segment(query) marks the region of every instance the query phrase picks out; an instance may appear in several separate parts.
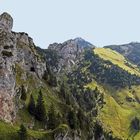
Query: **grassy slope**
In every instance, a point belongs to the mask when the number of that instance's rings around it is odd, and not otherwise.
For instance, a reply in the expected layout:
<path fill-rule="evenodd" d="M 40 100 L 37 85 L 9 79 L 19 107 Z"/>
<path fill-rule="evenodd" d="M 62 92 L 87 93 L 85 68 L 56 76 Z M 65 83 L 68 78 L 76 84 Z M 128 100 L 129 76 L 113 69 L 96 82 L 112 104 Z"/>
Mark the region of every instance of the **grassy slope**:
<path fill-rule="evenodd" d="M 140 72 L 138 68 L 137 69 L 136 65 L 134 65 L 127 61 L 124 57 L 125 56 L 123 56 L 117 52 L 112 50 L 108 48 L 97 48 L 95 49 L 94 50 L 95 54 L 99 55 L 102 59 L 111 61 L 112 63 L 129 72 L 132 74 L 135 74 L 140 76 Z"/>
<path fill-rule="evenodd" d="M 18 140 L 18 133 L 19 127 L 18 126 L 14 126 L 0 121 L 0 139 L 3 140 Z M 37 132 L 32 130 L 28 130 L 28 134 L 30 137 L 41 138 L 43 137 L 46 132 Z"/>
<path fill-rule="evenodd" d="M 8 123 L 9 124 L 0 121 L 0 140 L 19 140 L 18 134 L 19 126 L 11 125 Z M 52 140 L 54 139 L 53 137 L 53 133 L 64 132 L 64 133 L 68 131 L 68 129 L 67 125 L 60 125 L 59 127 L 52 131 L 40 131 L 32 130 L 28 129 L 27 132 L 29 138 L 33 138 L 43 140 L 44 138 L 48 140 Z"/>
<path fill-rule="evenodd" d="M 130 128 L 131 121 L 136 115 L 139 119 L 140 117 L 140 104 L 137 102 L 128 102 L 126 99 L 126 97 L 131 97 L 133 100 L 137 96 L 138 99 L 140 99 L 140 86 L 133 86 L 132 89 L 124 88 L 126 89 L 117 90 L 117 91 L 110 88 L 106 86 L 103 86 L 99 85 L 96 81 L 92 81 L 94 82 L 87 84 L 89 85 L 85 86 L 93 89 L 97 86 L 100 91 L 104 93 L 105 103 L 104 107 L 103 108 L 99 114 L 98 118 L 102 121 L 104 128 L 109 132 L 111 132 L 112 131 L 114 136 L 117 136 L 118 138 L 127 139 L 127 138 L 131 140 L 132 139 L 139 140 L 140 136 L 140 132 L 136 132 Z M 140 75 L 140 73 L 136 66 L 130 63 L 127 66 L 126 63 L 128 63 L 124 57 L 120 54 L 110 49 L 101 48 L 97 48 L 95 49 L 94 50 L 95 54 L 99 55 L 102 59 L 111 61 L 113 64 L 117 65 L 132 74 Z"/>
<path fill-rule="evenodd" d="M 138 132 L 138 133 L 131 129 L 130 125 L 131 123 L 131 121 L 136 115 L 139 119 L 140 117 L 140 104 L 136 102 L 128 102 L 126 101 L 126 97 L 130 97 L 134 99 L 134 97 L 135 95 L 140 96 L 139 90 L 140 92 L 140 86 L 133 86 L 132 89 L 125 89 L 114 91 L 116 90 L 111 89 L 107 89 L 100 85 L 95 81 L 85 86 L 95 90 L 96 85 L 100 91 L 104 94 L 104 98 L 105 104 L 104 106 L 99 113 L 98 119 L 102 121 L 103 126 L 107 132 L 113 132 L 113 136 L 116 137 L 124 139 L 130 139 L 130 140 L 134 138 L 135 140 L 139 140 L 140 134 L 140 132 Z M 135 91 L 135 94 L 133 94 L 133 91 Z"/>

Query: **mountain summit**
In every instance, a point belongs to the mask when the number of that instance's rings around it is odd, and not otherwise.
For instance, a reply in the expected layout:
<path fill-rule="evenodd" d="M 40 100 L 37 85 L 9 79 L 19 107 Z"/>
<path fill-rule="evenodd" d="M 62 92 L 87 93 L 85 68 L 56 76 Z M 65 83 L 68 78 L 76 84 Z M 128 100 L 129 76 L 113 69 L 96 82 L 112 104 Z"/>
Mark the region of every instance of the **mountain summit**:
<path fill-rule="evenodd" d="M 60 59 L 58 63 L 54 65 L 54 62 L 52 67 L 56 66 L 56 71 L 58 71 L 58 72 L 65 69 L 65 68 L 69 71 L 70 71 L 72 67 L 80 61 L 82 61 L 83 57 L 83 54 L 85 50 L 87 50 L 95 48 L 95 46 L 81 38 L 77 38 L 73 39 L 66 41 L 63 43 L 56 43 L 52 44 L 48 47 L 48 51 L 45 51 L 48 52 L 49 51 L 49 54 L 52 53 L 54 54 L 55 53 L 58 58 L 59 59 Z M 49 60 L 52 61 L 51 57 L 50 59 L 48 53 L 47 52 L 46 58 L 47 58 L 48 62 L 49 63 L 50 63 Z"/>
<path fill-rule="evenodd" d="M 95 46 L 87 41 L 83 39 L 80 37 L 76 38 L 73 40 L 78 46 L 79 46 L 83 48 L 89 48 L 87 47 L 91 48 L 90 47 L 94 48 Z"/>

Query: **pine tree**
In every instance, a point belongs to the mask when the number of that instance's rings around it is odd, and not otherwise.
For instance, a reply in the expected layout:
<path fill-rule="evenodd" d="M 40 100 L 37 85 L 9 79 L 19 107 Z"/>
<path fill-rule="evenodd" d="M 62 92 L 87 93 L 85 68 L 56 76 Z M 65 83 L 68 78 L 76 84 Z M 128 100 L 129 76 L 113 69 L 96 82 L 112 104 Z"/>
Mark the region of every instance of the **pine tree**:
<path fill-rule="evenodd" d="M 27 131 L 26 127 L 22 124 L 21 123 L 20 130 L 18 131 L 19 137 L 19 139 L 22 140 L 27 140 Z"/>
<path fill-rule="evenodd" d="M 94 91 L 95 96 L 96 100 L 99 94 L 99 91 L 97 87 L 96 87 Z"/>
<path fill-rule="evenodd" d="M 48 126 L 48 129 L 52 129 L 52 130 L 56 128 L 57 122 L 56 113 L 55 112 L 54 105 L 52 104 L 49 109 L 48 114 L 48 124 L 47 122 Z"/>
<path fill-rule="evenodd" d="M 56 77 L 52 72 L 48 66 L 46 66 L 46 70 L 47 69 L 44 74 L 43 79 L 46 80 L 49 85 L 55 87 L 57 86 L 57 78 Z"/>
<path fill-rule="evenodd" d="M 56 126 L 59 126 L 62 122 L 62 115 L 59 113 L 57 113 L 56 118 Z M 64 121 L 64 118 L 63 119 Z"/>
<path fill-rule="evenodd" d="M 96 122 L 94 128 L 94 135 L 95 139 L 100 139 L 100 137 L 101 137 L 103 133 L 103 129 L 101 125 L 100 126 L 99 122 Z"/>
<path fill-rule="evenodd" d="M 76 128 L 77 130 L 78 125 L 77 121 L 76 112 L 73 112 L 75 111 L 71 109 L 68 114 L 67 118 L 70 128 L 75 130 Z"/>
<path fill-rule="evenodd" d="M 35 115 L 36 108 L 35 107 L 35 102 L 33 97 L 31 93 L 29 104 L 28 106 L 28 110 L 31 115 Z"/>
<path fill-rule="evenodd" d="M 69 94 L 67 94 L 66 99 L 66 104 L 69 105 L 71 104 L 71 99 Z"/>
<path fill-rule="evenodd" d="M 24 85 L 22 85 L 21 88 L 21 100 L 22 100 L 26 101 L 27 95 Z"/>
<path fill-rule="evenodd" d="M 44 80 L 47 81 L 48 81 L 48 73 L 49 72 L 45 71 L 43 77 Z"/>
<path fill-rule="evenodd" d="M 79 107 L 77 115 L 78 123 L 79 127 L 83 130 L 85 126 L 84 125 L 84 121 L 85 115 L 84 117 L 84 113 Z"/>
<path fill-rule="evenodd" d="M 46 112 L 44 104 L 43 97 L 41 90 L 40 90 L 37 101 L 36 109 L 35 114 L 36 119 L 40 121 L 45 121 L 46 117 Z"/>
<path fill-rule="evenodd" d="M 48 84 L 51 86 L 56 87 L 57 85 L 57 79 L 54 75 L 53 73 L 50 73 L 48 80 Z"/>
<path fill-rule="evenodd" d="M 63 82 L 60 88 L 60 92 L 63 99 L 65 100 L 66 98 L 66 90 L 65 92 L 66 88 L 64 82 Z"/>
<path fill-rule="evenodd" d="M 131 122 L 131 127 L 136 130 L 140 130 L 140 121 L 136 116 Z"/>
<path fill-rule="evenodd" d="M 69 93 L 67 92 L 66 87 L 64 83 L 65 82 L 63 82 L 60 88 L 60 96 L 62 100 L 63 98 L 63 102 L 64 100 L 66 104 L 69 105 L 71 104 L 71 97 Z"/>

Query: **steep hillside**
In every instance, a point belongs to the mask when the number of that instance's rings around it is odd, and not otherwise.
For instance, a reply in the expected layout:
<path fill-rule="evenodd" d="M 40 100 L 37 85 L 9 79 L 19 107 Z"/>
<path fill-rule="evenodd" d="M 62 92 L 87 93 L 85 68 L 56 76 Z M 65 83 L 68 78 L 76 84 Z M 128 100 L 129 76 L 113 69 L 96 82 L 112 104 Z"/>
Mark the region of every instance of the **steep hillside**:
<path fill-rule="evenodd" d="M 125 59 L 125 57 L 124 57 L 119 53 L 117 53 L 117 52 L 107 48 L 108 49 L 102 48 L 97 48 L 93 51 L 96 52 L 94 53 L 98 55 L 105 60 L 111 61 L 113 64 L 118 66 L 126 71 L 130 72 L 132 74 L 140 75 L 140 72 L 137 66 L 138 65 L 134 65 Z"/>
<path fill-rule="evenodd" d="M 109 48 L 115 50 L 120 53 L 125 57 L 131 62 L 139 66 L 140 66 L 140 43 L 136 42 L 132 42 L 132 43 L 121 45 L 115 45 L 105 46 L 105 48 Z"/>
<path fill-rule="evenodd" d="M 126 72 L 126 69 L 114 62 L 114 57 L 109 56 L 104 54 L 111 50 L 106 50 L 102 51 L 102 57 L 98 52 L 97 56 L 98 49 L 94 49 L 93 53 L 92 50 L 86 53 L 84 62 L 80 65 L 78 70 L 73 72 L 70 76 L 71 81 L 69 82 L 72 86 L 71 85 L 71 89 L 75 87 L 76 84 L 77 92 L 76 96 L 77 100 L 80 98 L 79 104 L 84 108 L 93 114 L 96 114 L 98 119 L 102 122 L 103 127 L 110 135 L 110 136 L 120 139 L 134 138 L 138 136 L 139 132 L 132 127 L 132 122 L 135 117 L 139 117 L 139 107 L 140 109 L 139 101 L 139 76 L 135 76 L 130 72 Z M 85 87 L 93 90 L 98 89 L 100 94 L 97 98 L 96 101 L 100 107 L 99 107 L 97 111 L 95 105 L 90 104 L 91 100 L 82 101 L 82 99 L 86 99 L 86 96 L 80 90 Z M 124 57 L 117 53 L 113 52 L 113 54 L 118 54 L 117 61 L 119 60 L 119 64 L 120 63 L 121 59 L 118 58 L 123 58 L 124 61 L 124 59 Z M 132 68 L 130 65 L 130 67 L 124 64 L 123 60 L 121 63 L 122 64 L 130 69 Z M 88 105 L 88 109 L 84 107 Z M 138 86 L 134 86 L 134 85 L 138 85 Z M 78 93 L 78 99 L 77 96 Z"/>
<path fill-rule="evenodd" d="M 105 76 L 105 78 L 110 77 L 115 74 L 116 75 L 115 81 L 111 78 L 112 82 L 107 83 L 107 80 L 105 80 L 105 84 L 103 85 L 102 85 L 94 81 L 87 85 L 90 88 L 95 88 L 95 84 L 104 94 L 104 101 L 105 103 L 98 116 L 98 117 L 102 122 L 104 128 L 113 135 L 114 135 L 121 139 L 133 139 L 137 140 L 140 134 L 138 130 L 133 129 L 132 124 L 133 119 L 136 117 L 140 118 L 139 111 L 140 106 L 139 97 L 140 97 L 139 93 L 139 85 L 137 80 L 135 84 L 133 85 L 138 85 L 138 86 L 134 86 L 128 87 L 129 84 L 123 87 L 121 85 L 125 82 L 125 79 L 123 83 L 120 82 L 124 79 L 123 78 L 121 79 L 120 77 L 122 77 L 121 75 L 117 75 L 116 71 L 113 75 L 113 73 Z M 96 48 L 93 52 L 105 61 L 108 61 L 124 70 L 129 72 L 131 75 L 135 74 L 139 76 L 139 71 L 137 67 L 126 60 L 123 56 L 116 52 L 109 49 L 100 48 Z M 113 85 L 117 85 L 120 87 L 117 90 L 112 87 L 112 83 L 113 81 L 116 83 Z M 119 78 L 118 82 L 117 80 L 117 76 Z M 111 70 L 110 66 L 107 67 Z M 97 74 L 99 72 L 96 72 L 96 76 Z M 100 63 L 99 60 L 98 63 Z M 129 65 L 126 64 L 130 63 L 129 64 Z M 100 76 L 101 78 L 101 73 Z M 122 75 L 124 76 L 125 74 Z M 120 83 L 122 84 L 117 84 Z"/>

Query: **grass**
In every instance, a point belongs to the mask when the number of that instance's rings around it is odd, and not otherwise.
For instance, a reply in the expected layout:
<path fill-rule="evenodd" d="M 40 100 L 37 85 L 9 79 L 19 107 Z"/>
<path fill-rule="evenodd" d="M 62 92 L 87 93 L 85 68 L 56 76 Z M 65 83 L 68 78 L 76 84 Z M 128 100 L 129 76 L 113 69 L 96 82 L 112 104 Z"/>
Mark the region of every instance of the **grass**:
<path fill-rule="evenodd" d="M 99 117 L 103 124 L 105 129 L 109 131 L 112 131 L 114 136 L 116 136 L 120 138 L 127 138 L 128 136 L 128 131 L 130 126 L 130 122 L 129 122 L 128 118 L 131 114 L 131 110 L 129 109 L 125 109 L 123 108 L 118 104 L 117 103 L 114 99 L 114 98 L 106 94 L 104 97 L 105 97 L 105 101 L 106 103 L 101 111 L 100 115 Z"/>
<path fill-rule="evenodd" d="M 93 90 L 95 90 L 96 86 L 100 92 L 103 92 L 104 90 L 102 86 L 100 85 L 94 80 L 95 81 L 93 81 L 85 86 L 85 88 L 89 88 Z"/>
<path fill-rule="evenodd" d="M 40 139 L 40 140 L 44 138 L 48 140 L 52 140 L 54 139 L 53 136 L 54 132 L 55 134 L 58 133 L 62 132 L 66 133 L 68 130 L 69 129 L 67 125 L 63 124 L 59 126 L 59 127 L 52 131 L 39 131 L 28 129 L 27 128 L 27 133 L 29 138 Z M 19 140 L 18 135 L 19 126 L 14 126 L 4 122 L 0 121 L 0 140 Z"/>
<path fill-rule="evenodd" d="M 17 138 L 17 128 L 12 126 L 12 125 L 5 123 L 0 121 L 0 139 L 3 140 L 10 140 L 15 139 L 16 140 Z"/>
<path fill-rule="evenodd" d="M 139 140 L 140 136 L 140 132 L 136 132 L 135 130 L 131 128 L 131 125 L 130 125 L 133 118 L 137 116 L 139 119 L 140 117 L 140 104 L 137 102 L 128 102 L 126 99 L 126 97 L 131 97 L 129 98 L 135 99 L 135 95 L 136 96 L 140 99 L 140 86 L 133 86 L 130 90 L 129 88 L 125 88 L 120 90 L 114 90 L 113 88 L 105 86 L 99 84 L 95 81 L 94 81 L 85 86 L 86 87 L 88 87 L 94 90 L 96 86 L 104 95 L 104 101 L 105 103 L 102 109 L 101 109 L 97 118 L 98 119 L 102 122 L 103 126 L 104 129 L 108 132 L 113 132 L 113 137 L 115 137 L 126 140 Z"/>
<path fill-rule="evenodd" d="M 127 61 L 124 57 L 125 56 L 123 56 L 119 53 L 115 51 L 108 48 L 95 48 L 94 51 L 95 54 L 100 55 L 98 56 L 102 58 L 102 59 L 110 61 L 114 64 L 127 71 L 132 74 L 136 74 L 136 75 L 140 76 L 140 72 L 136 65 L 134 65 Z"/>
<path fill-rule="evenodd" d="M 131 128 L 130 123 L 131 125 L 131 121 L 136 115 L 139 119 L 140 117 L 140 110 L 139 112 L 140 105 L 136 102 L 127 102 L 126 100 L 126 96 L 128 96 L 132 98 L 134 98 L 133 96 L 128 89 L 122 89 L 124 90 L 114 92 L 115 96 L 113 98 L 111 95 L 112 93 L 109 95 L 105 93 L 105 101 L 106 103 L 101 111 L 100 115 L 100 119 L 101 119 L 103 123 L 105 128 L 109 130 L 107 131 L 113 131 L 114 136 L 121 137 L 119 138 L 128 139 L 126 138 L 138 140 L 140 139 L 134 138 L 138 135 L 140 135 L 140 133 L 135 133 L 135 131 Z"/>
<path fill-rule="evenodd" d="M 23 124 L 28 127 L 29 126 L 33 123 L 34 123 L 34 127 L 32 128 L 36 130 L 30 130 L 28 132 L 31 137 L 38 138 L 38 139 L 44 136 L 45 134 L 45 138 L 49 139 L 47 140 L 52 140 L 51 138 L 52 132 L 46 132 L 42 131 L 40 132 L 41 129 L 44 129 L 45 125 L 45 124 L 38 121 L 34 119 L 34 117 L 30 115 L 27 109 L 27 107 L 29 103 L 30 95 L 32 94 L 35 100 L 36 103 L 37 101 L 38 95 L 40 90 L 40 88 L 43 94 L 44 102 L 46 110 L 47 113 L 51 104 L 53 103 L 55 108 L 55 111 L 60 113 L 61 116 L 61 113 L 65 112 L 66 109 L 67 111 L 68 106 L 64 105 L 64 103 L 62 103 L 58 97 L 57 90 L 55 89 L 53 89 L 46 84 L 36 76 L 32 73 L 26 73 L 27 79 L 27 80 L 20 79 L 24 76 L 21 76 L 26 72 L 19 66 L 21 65 L 16 64 L 16 72 L 17 70 L 16 79 L 16 83 L 18 87 L 22 87 L 20 86 L 23 85 L 26 87 L 28 87 L 27 96 L 27 97 L 26 101 L 18 100 L 18 105 L 24 105 L 24 108 L 18 110 L 16 121 L 14 124 L 16 126 L 20 126 L 23 122 Z M 66 125 L 62 125 L 59 129 L 55 129 L 60 131 Z"/>

